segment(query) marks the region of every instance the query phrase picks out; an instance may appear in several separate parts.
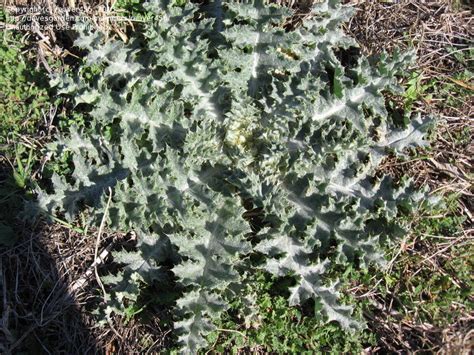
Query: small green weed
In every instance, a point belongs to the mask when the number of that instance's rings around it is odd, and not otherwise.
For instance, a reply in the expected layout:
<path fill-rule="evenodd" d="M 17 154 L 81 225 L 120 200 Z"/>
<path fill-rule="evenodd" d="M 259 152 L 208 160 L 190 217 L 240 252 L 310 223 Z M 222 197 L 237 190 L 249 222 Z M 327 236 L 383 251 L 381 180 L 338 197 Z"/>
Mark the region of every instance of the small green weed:
<path fill-rule="evenodd" d="M 34 159 L 34 151 L 32 148 L 28 149 L 27 157 L 25 160 L 23 157 L 26 150 L 26 147 L 22 145 L 16 145 L 15 165 L 12 165 L 13 171 L 13 177 L 16 184 L 19 189 L 24 189 L 32 183 L 31 178 Z"/>
<path fill-rule="evenodd" d="M 144 8 L 143 5 L 144 2 L 140 0 L 118 0 L 114 6 L 114 10 L 122 14 L 122 16 L 126 17 L 131 20 L 140 22 L 145 21 L 149 19 L 147 12 Z"/>
<path fill-rule="evenodd" d="M 406 112 L 411 112 L 413 108 L 414 103 L 418 101 L 422 98 L 426 100 L 431 100 L 432 96 L 429 94 L 426 95 L 426 93 L 429 89 L 433 87 L 433 82 L 426 82 L 423 77 L 422 73 L 414 71 L 410 75 L 406 84 L 406 89 L 404 95 L 405 100 L 405 104 L 404 108 Z"/>

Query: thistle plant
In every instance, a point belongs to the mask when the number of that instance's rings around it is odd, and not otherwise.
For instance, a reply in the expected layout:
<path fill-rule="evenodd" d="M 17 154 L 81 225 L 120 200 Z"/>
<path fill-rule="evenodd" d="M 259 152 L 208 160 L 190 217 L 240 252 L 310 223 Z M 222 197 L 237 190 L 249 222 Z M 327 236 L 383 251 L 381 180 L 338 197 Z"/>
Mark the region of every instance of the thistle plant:
<path fill-rule="evenodd" d="M 214 329 L 213 323 L 235 298 L 246 298 L 245 275 L 261 269 L 277 277 L 289 277 L 294 281 L 289 291 L 289 306 L 297 306 L 312 298 L 327 321 L 335 321 L 350 331 L 363 325 L 351 317 L 351 306 L 338 303 L 337 281 L 326 276 L 329 264 L 383 264 L 382 244 L 392 241 L 402 229 L 395 217 L 417 207 L 425 198 L 425 191 L 417 191 L 407 182 L 395 186 L 390 178 L 377 176 L 376 170 L 384 157 L 424 143 L 423 136 L 430 124 L 429 119 L 414 117 L 407 127 L 399 127 L 387 110 L 383 92 L 400 92 L 396 76 L 411 60 L 411 53 L 386 55 L 370 60 L 354 50 L 358 45 L 340 29 L 352 12 L 335 0 L 317 2 L 306 20 L 292 31 L 284 28 L 293 11 L 257 0 L 240 4 L 232 1 L 211 1 L 204 5 L 176 5 L 172 1 L 154 0 L 146 5 L 155 20 L 126 44 L 118 40 L 106 40 L 99 32 L 83 29 L 75 45 L 87 51 L 86 65 L 100 68 L 92 79 L 58 74 L 52 81 L 60 93 L 72 98 L 90 117 L 87 128 L 69 127 L 50 148 L 55 157 L 67 152 L 72 156 L 73 174 L 68 177 L 54 175 L 52 191 L 39 193 L 40 206 L 46 211 L 73 219 L 79 211 L 87 210 L 93 225 L 99 225 L 105 214 L 110 230 L 137 233 L 137 250 L 116 252 L 113 260 L 124 266 L 119 273 L 103 277 L 109 288 L 109 312 L 118 312 L 128 302 L 136 302 L 141 291 L 149 284 L 176 284 L 181 288 L 174 307 L 176 333 L 182 349 L 193 353 L 206 345 L 205 336 Z M 112 192 L 110 208 L 106 209 L 109 188 Z"/>

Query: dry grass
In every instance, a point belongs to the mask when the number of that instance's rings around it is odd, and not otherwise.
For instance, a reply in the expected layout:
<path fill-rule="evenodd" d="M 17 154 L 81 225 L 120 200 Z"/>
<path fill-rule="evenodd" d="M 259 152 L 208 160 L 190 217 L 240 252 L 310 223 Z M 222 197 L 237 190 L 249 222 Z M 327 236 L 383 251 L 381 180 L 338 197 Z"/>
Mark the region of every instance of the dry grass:
<path fill-rule="evenodd" d="M 417 1 L 408 1 L 394 4 L 367 2 L 358 6 L 356 15 L 346 28 L 359 42 L 363 50 L 368 54 L 377 53 L 383 50 L 390 51 L 394 48 L 406 48 L 410 45 L 416 50 L 417 62 L 411 70 L 415 70 L 421 74 L 423 83 L 433 82 L 435 86 L 456 85 L 468 90 L 464 97 L 453 97 L 459 93 L 447 93 L 446 97 L 422 98 L 415 103 L 414 110 L 435 117 L 438 123 L 430 150 L 420 151 L 414 159 L 403 161 L 392 159 L 387 160 L 382 167 L 383 171 L 397 177 L 407 174 L 413 178 L 418 186 L 427 185 L 434 191 L 446 193 L 457 192 L 462 196 L 463 211 L 472 223 L 473 174 L 474 140 L 474 108 L 473 83 L 454 79 L 454 75 L 461 72 L 464 68 L 456 57 L 456 53 L 472 50 L 474 34 L 474 17 L 470 11 L 453 11 L 449 1 L 435 1 L 423 4 Z M 462 133 L 467 137 L 461 143 L 458 136 Z M 448 99 L 458 100 L 457 104 L 450 104 Z M 471 57 L 470 62 L 471 69 L 473 64 Z"/>
<path fill-rule="evenodd" d="M 453 11 L 453 3 L 448 1 L 434 1 L 430 2 L 408 1 L 394 3 L 358 2 L 357 13 L 347 27 L 347 31 L 357 39 L 366 54 L 375 54 L 384 50 L 389 52 L 395 48 L 414 48 L 418 58 L 412 69 L 421 74 L 423 83 L 433 82 L 434 89 L 449 85 L 458 85 L 465 89 L 462 97 L 449 97 L 458 94 L 458 90 L 448 91 L 444 97 L 434 97 L 430 100 L 423 97 L 414 104 L 415 111 L 436 117 L 438 122 L 430 149 L 420 150 L 404 161 L 392 158 L 385 161 L 380 170 L 395 177 L 410 176 L 418 186 L 429 185 L 433 193 L 448 195 L 454 193 L 459 195 L 459 205 L 456 215 L 466 217 L 465 230 L 459 235 L 433 236 L 446 239 L 441 243 L 414 234 L 407 236 L 391 264 L 405 265 L 403 274 L 408 279 L 428 270 L 434 274 L 449 275 L 445 265 L 456 256 L 455 250 L 472 250 L 474 235 L 472 227 L 473 200 L 474 114 L 472 90 L 473 83 L 453 79 L 456 73 L 461 73 L 464 68 L 456 57 L 460 52 L 471 50 L 474 36 L 474 17 L 470 10 Z M 471 309 L 466 309 L 456 321 L 443 327 L 421 322 L 416 311 L 405 309 L 400 313 L 393 311 L 393 305 L 401 291 L 396 286 L 390 299 L 384 299 L 372 290 L 365 290 L 361 293 L 372 299 L 379 305 L 380 311 L 366 315 L 373 320 L 369 324 L 380 338 L 380 347 L 370 351 L 416 352 L 421 347 L 432 352 L 447 354 L 469 354 L 474 347 L 474 315 Z M 420 264 L 413 265 L 409 260 L 422 259 Z M 463 140 L 458 139 L 461 133 L 465 136 Z M 472 57 L 469 63 L 472 70 Z"/>
<path fill-rule="evenodd" d="M 427 319 L 426 310 L 436 305 L 438 301 L 443 304 L 443 300 L 438 299 L 440 291 L 428 284 L 431 277 L 438 275 L 446 278 L 447 288 L 470 289 L 465 280 L 458 278 L 458 270 L 453 270 L 453 260 L 457 258 L 466 262 L 467 254 L 474 254 L 474 230 L 466 230 L 449 236 L 418 233 L 406 236 L 391 261 L 385 274 L 391 281 L 381 278 L 379 274 L 373 277 L 369 287 L 356 281 L 350 292 L 359 299 L 368 300 L 372 308 L 364 312 L 370 330 L 377 335 L 379 343 L 370 352 L 387 351 L 410 353 L 427 351 L 431 353 L 450 354 L 468 354 L 474 345 L 474 315 L 468 304 L 463 304 L 454 302 L 444 309 L 456 315 L 451 323 L 439 320 L 440 316 L 430 315 L 433 321 Z M 418 287 L 423 280 L 427 283 L 420 293 L 414 291 L 409 302 L 407 300 L 408 289 Z M 412 223 L 413 228 L 426 216 L 416 216 Z M 473 302 L 472 298 L 467 302 Z"/>
<path fill-rule="evenodd" d="M 48 225 L 42 223 L 32 228 L 23 226 L 23 239 L 11 249 L 0 248 L 0 283 L 2 295 L 2 302 L 0 336 L 0 352 L 6 354 L 24 352 L 31 353 L 41 348 L 41 353 L 92 354 L 104 352 L 113 353 L 133 353 L 139 351 L 158 351 L 164 347 L 169 340 L 169 330 L 163 328 L 158 314 L 144 322 L 135 319 L 128 322 L 118 316 L 112 319 L 113 327 L 97 327 L 97 318 L 90 313 L 101 304 L 102 296 L 96 280 L 90 271 L 94 264 L 95 231 L 89 231 L 86 236 L 58 224 Z M 124 235 L 112 235 L 104 233 L 101 245 L 102 250 L 111 244 L 115 248 L 122 247 L 127 241 Z"/>
<path fill-rule="evenodd" d="M 33 0 L 29 1 L 23 0 L 2 0 L 8 13 L 16 19 L 14 23 L 0 23 L 4 27 L 11 30 L 18 30 L 25 35 L 25 43 L 29 43 L 32 48 L 36 53 L 37 59 L 48 72 L 52 71 L 48 63 L 48 56 L 57 59 L 75 55 L 69 51 L 76 35 L 72 30 L 77 20 L 83 17 L 87 18 L 91 25 L 102 32 L 107 36 L 118 36 L 125 42 L 129 39 L 126 34 L 128 27 L 134 28 L 134 20 L 124 17 L 122 12 L 115 8 L 116 0 Z M 34 9 L 41 8 L 43 12 L 31 12 L 27 18 L 24 14 L 13 16 L 14 8 Z M 49 16 L 48 21 L 42 20 L 40 16 Z M 30 26 L 25 30 L 18 24 Z M 56 28 L 64 28 L 59 30 Z"/>
<path fill-rule="evenodd" d="M 55 349 L 64 349 L 71 353 L 88 353 L 96 349 L 96 340 L 91 333 L 92 325 L 87 318 L 87 313 L 80 312 L 82 302 L 86 302 L 91 297 L 87 292 L 72 294 L 68 292 L 68 282 L 78 276 L 90 261 L 90 249 L 87 238 L 80 238 L 69 230 L 58 226 L 49 227 L 40 226 L 30 229 L 25 226 L 22 240 L 12 248 L 1 250 L 1 279 L 3 288 L 2 331 L 4 337 L 2 353 L 15 353 L 37 349 L 47 353 Z"/>

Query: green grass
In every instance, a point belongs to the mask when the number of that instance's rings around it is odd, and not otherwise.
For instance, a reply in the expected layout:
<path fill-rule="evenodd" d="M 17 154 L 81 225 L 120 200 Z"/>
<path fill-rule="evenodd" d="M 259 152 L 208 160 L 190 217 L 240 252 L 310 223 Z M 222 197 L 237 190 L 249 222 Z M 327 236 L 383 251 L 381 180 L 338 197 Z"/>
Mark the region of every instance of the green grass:
<path fill-rule="evenodd" d="M 406 252 L 400 255 L 398 262 L 394 266 L 392 276 L 396 281 L 401 306 L 400 311 L 404 310 L 405 316 L 416 322 L 425 322 L 442 327 L 446 327 L 460 317 L 462 313 L 473 306 L 472 302 L 469 298 L 473 291 L 473 280 L 472 276 L 474 247 L 468 240 L 462 238 L 464 217 L 458 215 L 458 195 L 454 194 L 444 199 L 446 207 L 440 208 L 425 216 L 414 226 L 412 244 Z"/>
<path fill-rule="evenodd" d="M 275 279 L 263 273 L 251 276 L 246 280 L 249 294 L 249 304 L 234 303 L 218 326 L 218 330 L 212 333 L 208 339 L 212 350 L 218 353 L 228 351 L 235 353 L 242 351 L 257 351 L 280 353 L 332 353 L 336 354 L 345 353 L 360 353 L 365 346 L 374 344 L 375 339 L 367 330 L 351 334 L 344 330 L 336 323 L 325 324 L 317 305 L 308 303 L 302 307 L 289 307 L 286 297 L 281 296 L 285 281 Z M 360 308 L 355 312 L 357 318 L 361 319 Z M 349 297 L 343 301 L 355 301 Z M 243 312 L 244 308 L 253 311 Z"/>
<path fill-rule="evenodd" d="M 33 147 L 21 141 L 23 136 L 30 137 L 36 135 L 43 120 L 43 111 L 48 110 L 50 98 L 44 85 L 47 81 L 44 73 L 35 69 L 22 52 L 22 47 L 18 37 L 10 32 L 4 32 L 0 44 L 0 85 L 2 89 L 0 96 L 0 162 L 1 166 L 0 177 L 0 202 L 2 207 L 0 211 L 0 228 L 3 232 L 0 244 L 10 246 L 19 238 L 13 226 L 18 223 L 17 218 L 25 199 L 31 196 L 33 166 L 39 158 Z"/>
<path fill-rule="evenodd" d="M 0 85 L 2 89 L 0 93 L 0 228 L 1 236 L 0 245 L 11 246 L 17 241 L 22 232 L 23 219 L 23 210 L 26 202 L 35 200 L 34 191 L 36 186 L 43 157 L 41 146 L 48 142 L 40 134 L 47 132 L 49 123 L 57 125 L 60 129 L 66 125 L 81 122 L 82 118 L 81 114 L 58 109 L 58 113 L 51 123 L 50 110 L 55 107 L 65 108 L 62 98 L 57 97 L 49 85 L 49 75 L 44 69 L 36 67 L 34 53 L 20 40 L 20 36 L 12 31 L 5 31 L 0 41 Z M 53 164 L 47 163 L 41 173 L 43 178 L 47 180 L 53 172 L 67 174 L 70 168 L 67 155 Z M 61 65 L 59 61 L 48 58 L 49 63 L 52 68 L 56 68 Z"/>
<path fill-rule="evenodd" d="M 417 326 L 424 323 L 442 329 L 448 328 L 459 319 L 473 309 L 473 304 L 470 296 L 473 292 L 473 279 L 472 275 L 474 247 L 463 235 L 463 229 L 464 217 L 460 216 L 458 211 L 459 207 L 458 196 L 454 194 L 444 198 L 444 205 L 425 213 L 414 226 L 410 234 L 398 249 L 388 251 L 389 259 L 394 259 L 389 272 L 379 274 L 371 280 L 376 281 L 376 287 L 373 282 L 364 284 L 366 289 L 371 289 L 382 299 L 391 304 L 392 309 L 399 314 L 395 317 L 389 316 L 386 322 L 395 324 L 401 320 Z M 355 274 L 354 279 L 364 280 L 364 276 Z"/>
<path fill-rule="evenodd" d="M 440 100 L 440 105 L 446 107 L 461 108 L 469 102 L 467 101 L 472 94 L 474 76 L 472 71 L 466 68 L 464 71 L 457 73 L 445 78 L 443 82 L 440 83 L 433 79 L 432 80 L 432 88 L 433 96 Z"/>
<path fill-rule="evenodd" d="M 43 114 L 42 110 L 46 110 L 49 105 L 49 98 L 45 84 L 47 85 L 47 80 L 44 73 L 35 69 L 26 59 L 22 53 L 20 45 L 17 37 L 6 35 L 0 43 L 0 86 L 2 89 L 0 95 L 0 145 L 5 145 L 8 140 L 16 141 L 21 134 L 34 134 L 38 125 L 43 119 Z"/>

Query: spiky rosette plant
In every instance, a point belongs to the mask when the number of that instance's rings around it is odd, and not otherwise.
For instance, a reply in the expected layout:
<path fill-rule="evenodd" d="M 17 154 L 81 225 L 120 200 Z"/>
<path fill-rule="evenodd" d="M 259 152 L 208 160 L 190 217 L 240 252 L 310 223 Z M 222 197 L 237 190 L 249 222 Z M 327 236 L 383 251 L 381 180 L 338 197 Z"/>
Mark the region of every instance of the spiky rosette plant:
<path fill-rule="evenodd" d="M 111 310 L 135 299 L 146 284 L 175 282 L 183 289 L 175 305 L 175 325 L 182 348 L 192 352 L 206 345 L 205 336 L 214 329 L 213 322 L 235 298 L 244 297 L 243 275 L 260 269 L 279 277 L 290 277 L 294 280 L 288 302 L 292 307 L 313 298 L 328 321 L 337 321 L 346 329 L 357 329 L 362 325 L 351 318 L 351 306 L 338 304 L 337 281 L 325 278 L 330 256 L 334 263 L 382 263 L 381 242 L 393 239 L 399 227 L 394 217 L 418 205 L 425 195 L 406 184 L 395 187 L 388 177 L 375 177 L 375 170 L 386 155 L 420 144 L 429 121 L 417 117 L 404 129 L 396 126 L 386 108 L 383 91 L 399 91 L 395 76 L 412 59 L 408 53 L 381 57 L 374 63 L 351 49 L 357 46 L 340 28 L 352 11 L 335 0 L 327 0 L 315 5 L 309 17 L 297 29 L 285 30 L 284 23 L 292 15 L 291 10 L 257 1 L 238 4 L 231 1 L 214 1 L 200 7 L 195 5 L 175 6 L 171 1 L 155 0 L 146 5 L 155 18 L 144 33 L 125 44 L 118 40 L 105 41 L 100 33 L 84 30 L 75 44 L 88 52 L 86 64 L 101 68 L 92 80 L 58 75 L 53 81 L 60 93 L 73 97 L 91 117 L 86 128 L 70 127 L 51 148 L 56 157 L 69 151 L 74 169 L 71 177 L 53 176 L 54 192 L 40 192 L 40 204 L 46 211 L 72 219 L 82 209 L 88 209 L 92 224 L 98 225 L 105 213 L 110 229 L 135 232 L 138 240 L 137 250 L 115 253 L 114 260 L 125 266 L 120 273 L 103 278 L 110 286 Z M 113 193 L 110 208 L 106 209 L 109 188 Z"/>

